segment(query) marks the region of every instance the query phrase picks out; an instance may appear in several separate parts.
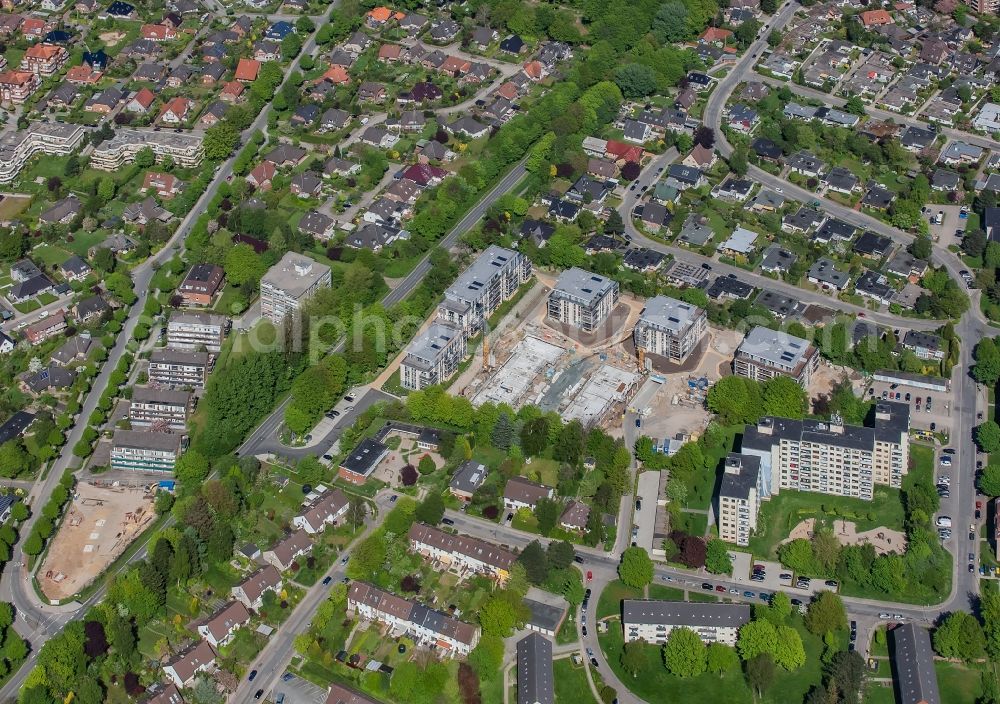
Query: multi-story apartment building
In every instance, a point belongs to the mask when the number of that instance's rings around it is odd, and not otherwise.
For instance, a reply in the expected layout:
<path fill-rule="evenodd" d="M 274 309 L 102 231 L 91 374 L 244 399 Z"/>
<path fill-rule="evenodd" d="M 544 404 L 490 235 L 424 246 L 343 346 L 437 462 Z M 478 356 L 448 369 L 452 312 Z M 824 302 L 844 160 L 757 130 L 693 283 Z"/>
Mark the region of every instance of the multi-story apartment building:
<path fill-rule="evenodd" d="M 192 396 L 189 391 L 165 389 L 147 386 L 134 386 L 129 404 L 129 421 L 133 428 L 161 427 L 181 431 L 185 429 Z"/>
<path fill-rule="evenodd" d="M 411 550 L 440 563 L 446 568 L 453 569 L 461 573 L 483 574 L 502 583 L 508 578 L 511 568 L 516 560 L 516 555 L 507 550 L 482 540 L 459 534 L 452 534 L 422 523 L 413 523 L 408 534 Z"/>
<path fill-rule="evenodd" d="M 871 500 L 875 484 L 900 488 L 908 467 L 909 404 L 881 401 L 876 405 L 872 427 L 846 426 L 837 417 L 828 422 L 765 417 L 755 426 L 746 426 L 741 445 L 741 455 L 758 457 L 761 476 L 759 486 L 764 499 L 785 489 L 825 493 Z"/>
<path fill-rule="evenodd" d="M 30 71 L 2 71 L 0 75 L 0 100 L 9 101 L 15 104 L 24 103 L 40 85 L 40 80 L 38 75 Z"/>
<path fill-rule="evenodd" d="M 795 380 L 804 387 L 808 387 L 812 375 L 818 367 L 819 357 L 817 349 L 805 340 L 786 333 L 759 326 L 749 332 L 737 350 L 734 360 L 734 370 L 737 375 L 760 381 L 765 381 L 777 376 L 787 376 Z"/>
<path fill-rule="evenodd" d="M 491 244 L 456 280 L 445 292 L 444 299 L 438 307 L 438 319 L 462 329 L 469 335 L 475 335 L 498 307 L 514 295 L 520 286 L 531 278 L 532 270 L 530 259 L 520 253 Z"/>
<path fill-rule="evenodd" d="M 167 344 L 171 349 L 186 350 L 199 350 L 203 349 L 213 354 L 217 354 L 221 349 L 230 322 L 225 316 L 203 312 L 184 312 L 176 311 L 170 314 L 167 326 Z"/>
<path fill-rule="evenodd" d="M 37 345 L 46 340 L 63 333 L 68 327 L 65 315 L 62 311 L 58 312 L 30 325 L 24 329 L 24 336 L 31 345 Z"/>
<path fill-rule="evenodd" d="M 204 156 L 203 141 L 203 134 L 196 131 L 183 132 L 165 131 L 156 131 L 151 128 L 143 129 L 126 128 L 117 130 L 116 136 L 95 148 L 91 157 L 91 166 L 99 170 L 113 171 L 134 161 L 136 154 L 146 148 L 151 149 L 158 163 L 168 156 L 172 158 L 175 164 L 183 168 L 193 168 L 199 166 Z"/>
<path fill-rule="evenodd" d="M 27 129 L 8 132 L 0 140 L 0 183 L 8 183 L 14 180 L 31 157 L 39 153 L 55 156 L 67 156 L 81 146 L 89 128 L 83 126 L 65 123 L 49 122 L 34 122 Z"/>
<path fill-rule="evenodd" d="M 451 656 L 455 654 L 466 656 L 478 643 L 481 631 L 478 627 L 458 620 L 444 613 L 384 591 L 368 583 L 353 581 L 348 592 L 348 611 L 368 620 L 384 624 L 393 629 L 402 630 L 419 645 L 433 647 L 443 655 Z"/>
<path fill-rule="evenodd" d="M 699 344 L 707 330 L 707 317 L 705 311 L 698 307 L 672 298 L 660 295 L 648 300 L 636 324 L 633 334 L 636 348 L 665 358 L 672 363 L 682 363 Z"/>
<path fill-rule="evenodd" d="M 198 263 L 193 266 L 177 290 L 182 299 L 183 304 L 187 306 L 206 306 L 211 304 L 222 283 L 224 276 L 224 270 L 219 265 L 204 263 Z"/>
<path fill-rule="evenodd" d="M 152 351 L 149 361 L 148 374 L 151 382 L 169 386 L 199 388 L 204 386 L 207 376 L 209 365 L 209 353 L 202 351 L 188 351 L 165 348 L 159 348 Z"/>
<path fill-rule="evenodd" d="M 20 67 L 23 70 L 45 77 L 49 77 L 55 74 L 67 62 L 69 55 L 66 49 L 62 46 L 43 42 L 29 47 L 23 56 Z"/>
<path fill-rule="evenodd" d="M 747 547 L 752 532 L 757 528 L 757 522 L 762 495 L 760 460 L 758 456 L 731 454 L 725 459 L 724 470 L 719 490 L 718 513 L 719 538 L 725 542 Z"/>
<path fill-rule="evenodd" d="M 549 295 L 548 304 L 548 316 L 557 321 L 589 333 L 593 332 L 607 319 L 617 304 L 619 297 L 619 286 L 617 282 L 602 276 L 574 267 L 562 273 Z"/>
<path fill-rule="evenodd" d="M 111 469 L 148 472 L 172 472 L 177 459 L 185 447 L 185 437 L 180 434 L 134 430 L 126 430 L 116 429 L 112 437 L 111 460 Z"/>
<path fill-rule="evenodd" d="M 750 621 L 752 616 L 752 606 L 745 604 L 703 603 L 691 602 L 651 600 L 622 600 L 622 619 L 625 642 L 644 641 L 651 644 L 664 644 L 674 628 L 687 628 L 693 631 L 706 643 L 715 642 L 735 646 L 739 628 Z"/>
<path fill-rule="evenodd" d="M 280 324 L 285 316 L 298 310 L 302 304 L 318 290 L 331 285 L 331 271 L 329 267 L 300 254 L 289 252 L 284 255 L 280 261 L 269 269 L 261 279 L 260 288 L 261 314 L 276 324 Z"/>
<path fill-rule="evenodd" d="M 975 12 L 983 14 L 998 14 L 998 9 L 1000 9 L 1000 0 L 970 0 L 969 5 Z"/>
<path fill-rule="evenodd" d="M 467 351 L 466 333 L 459 328 L 435 322 L 430 325 L 427 330 L 412 341 L 400 366 L 400 378 L 402 387 L 417 390 L 440 383 L 450 378 L 466 355 Z"/>

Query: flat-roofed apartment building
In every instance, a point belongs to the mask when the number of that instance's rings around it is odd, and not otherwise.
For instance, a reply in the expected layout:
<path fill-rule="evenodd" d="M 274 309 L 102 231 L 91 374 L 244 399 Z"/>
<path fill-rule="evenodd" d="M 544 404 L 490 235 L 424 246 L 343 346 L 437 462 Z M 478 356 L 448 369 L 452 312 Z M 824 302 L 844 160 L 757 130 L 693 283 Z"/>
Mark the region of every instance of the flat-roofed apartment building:
<path fill-rule="evenodd" d="M 778 376 L 787 376 L 795 380 L 804 387 L 808 387 L 812 375 L 819 366 L 819 355 L 817 349 L 805 340 L 786 333 L 759 326 L 750 331 L 737 349 L 734 360 L 734 371 L 736 375 L 760 381 L 765 381 Z"/>
<path fill-rule="evenodd" d="M 637 348 L 665 358 L 674 363 L 682 363 L 698 345 L 707 331 L 707 315 L 701 308 L 666 296 L 659 295 L 647 300 L 633 331 L 634 340 Z"/>
<path fill-rule="evenodd" d="M 95 148 L 91 156 L 91 166 L 99 170 L 113 171 L 133 162 L 138 153 L 147 147 L 152 150 L 158 163 L 168 156 L 172 158 L 175 164 L 183 168 L 193 168 L 200 165 L 204 156 L 203 141 L 203 133 L 196 131 L 179 132 L 169 131 L 156 131 L 152 128 L 119 128 L 114 137 Z"/>
<path fill-rule="evenodd" d="M 521 253 L 494 245 L 491 245 L 468 267 L 444 293 L 444 299 L 438 308 L 438 319 L 461 329 L 468 335 L 474 335 L 481 329 L 485 321 L 506 301 L 513 297 L 520 286 L 531 278 L 532 268 L 530 260 Z"/>
<path fill-rule="evenodd" d="M 287 252 L 278 263 L 271 267 L 261 279 L 260 288 L 261 314 L 277 325 L 281 323 L 285 316 L 298 310 L 302 304 L 318 290 L 331 285 L 331 271 L 329 267 L 298 253 Z"/>
<path fill-rule="evenodd" d="M 731 454 L 725 459 L 724 470 L 719 491 L 718 527 L 720 539 L 728 543 L 747 547 L 752 532 L 756 529 L 761 499 L 761 477 L 759 456 Z"/>
<path fill-rule="evenodd" d="M 750 621 L 752 616 L 752 606 L 745 604 L 706 603 L 657 600 L 622 600 L 622 620 L 625 643 L 642 640 L 651 644 L 664 644 L 674 628 L 687 628 L 694 631 L 704 643 L 721 643 L 735 647 L 739 628 Z"/>
<path fill-rule="evenodd" d="M 408 536 L 411 550 L 463 572 L 469 572 L 485 575 L 502 583 L 509 577 L 510 570 L 516 560 L 516 555 L 505 549 L 483 540 L 458 534 L 452 534 L 422 523 L 413 523 L 409 531 Z"/>
<path fill-rule="evenodd" d="M 365 582 L 355 581 L 350 584 L 348 595 L 348 611 L 368 620 L 384 624 L 394 631 L 403 631 L 419 645 L 429 647 L 445 656 L 466 655 L 478 644 L 480 633 L 479 627 L 459 620 L 417 602 L 402 598 Z"/>
<path fill-rule="evenodd" d="M 875 485 L 900 488 L 908 467 L 909 404 L 880 401 L 875 406 L 873 425 L 869 427 L 844 425 L 838 417 L 829 421 L 799 420 L 771 417 L 762 418 L 757 425 L 745 427 L 740 454 L 756 456 L 760 461 L 762 499 L 786 489 L 816 492 L 872 500 Z"/>
<path fill-rule="evenodd" d="M 465 331 L 450 325 L 434 322 L 410 343 L 400 366 L 400 375 L 401 385 L 405 388 L 416 390 L 441 383 L 451 377 L 467 354 L 467 339 Z"/>
<path fill-rule="evenodd" d="M 133 428 L 165 427 L 171 430 L 184 430 L 191 403 L 191 392 L 182 390 L 163 389 L 147 386 L 134 386 L 129 404 L 129 421 Z"/>
<path fill-rule="evenodd" d="M 140 430 L 126 430 L 116 429 L 113 435 L 111 453 L 111 469 L 150 472 L 173 472 L 176 461 L 186 445 L 184 435 Z"/>
<path fill-rule="evenodd" d="M 35 155 L 41 153 L 53 156 L 68 156 L 81 146 L 89 128 L 80 125 L 52 122 L 34 122 L 26 129 L 9 132 L 0 139 L 0 183 L 8 183 L 14 180 L 30 159 Z"/>
<path fill-rule="evenodd" d="M 575 267 L 562 272 L 549 296 L 548 303 L 548 316 L 557 321 L 578 328 L 584 332 L 594 332 L 609 316 L 617 304 L 619 297 L 619 286 L 617 282 L 602 276 Z"/>
<path fill-rule="evenodd" d="M 170 386 L 200 388 L 204 386 L 207 376 L 209 361 L 209 353 L 202 351 L 189 351 L 166 348 L 153 349 L 149 360 L 148 373 L 151 382 Z"/>
<path fill-rule="evenodd" d="M 169 317 L 167 327 L 167 344 L 170 348 L 189 351 L 203 349 L 216 355 L 220 351 L 230 322 L 225 316 L 203 312 L 188 312 L 174 311 Z"/>

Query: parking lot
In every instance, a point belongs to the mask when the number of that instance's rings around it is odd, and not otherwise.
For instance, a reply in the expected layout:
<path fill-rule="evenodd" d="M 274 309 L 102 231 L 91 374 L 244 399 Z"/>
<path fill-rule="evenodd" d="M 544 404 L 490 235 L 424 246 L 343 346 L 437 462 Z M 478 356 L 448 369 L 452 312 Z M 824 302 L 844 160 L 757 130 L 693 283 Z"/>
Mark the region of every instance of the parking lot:
<path fill-rule="evenodd" d="M 873 381 L 868 392 L 869 397 L 879 399 L 892 395 L 891 400 L 909 404 L 911 411 L 911 427 L 950 434 L 951 428 L 951 405 L 952 401 L 950 393 L 929 391 L 925 389 L 910 387 L 904 384 L 891 384 L 887 382 Z M 930 401 L 930 411 L 928 411 L 928 397 Z"/>
<path fill-rule="evenodd" d="M 820 591 L 836 591 L 837 589 L 828 585 L 821 579 L 803 579 L 804 587 L 799 587 L 792 570 L 775 561 L 753 559 L 749 552 L 730 551 L 730 556 L 734 564 L 733 581 L 746 585 L 747 590 L 760 591 L 771 591 L 780 590 L 788 592 L 793 597 L 797 595 L 807 598 Z M 762 580 L 756 580 L 752 579 L 754 567 L 763 566 Z"/>
<path fill-rule="evenodd" d="M 965 230 L 968 220 L 960 217 L 961 205 L 954 205 L 933 204 L 926 206 L 927 210 L 922 216 L 929 222 L 929 230 L 934 241 L 942 246 L 959 245 L 962 238 L 956 235 L 957 230 Z M 943 222 L 939 226 L 932 222 L 939 212 L 943 212 Z"/>
<path fill-rule="evenodd" d="M 280 694 L 285 694 L 284 704 L 325 704 L 328 695 L 328 691 L 308 681 L 293 675 L 287 682 L 280 680 L 268 698 L 272 702 L 276 701 Z"/>

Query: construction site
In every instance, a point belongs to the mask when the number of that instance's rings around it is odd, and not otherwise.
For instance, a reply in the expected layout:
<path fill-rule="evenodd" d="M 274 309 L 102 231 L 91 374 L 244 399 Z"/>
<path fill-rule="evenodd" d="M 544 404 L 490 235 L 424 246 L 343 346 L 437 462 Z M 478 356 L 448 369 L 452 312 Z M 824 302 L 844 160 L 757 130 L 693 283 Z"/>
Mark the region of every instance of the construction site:
<path fill-rule="evenodd" d="M 153 483 L 139 486 L 123 484 L 100 485 L 88 482 L 80 482 L 64 519 L 53 539 L 37 576 L 43 594 L 51 601 L 60 601 L 76 595 L 106 569 L 143 531 L 155 518 L 154 504 L 157 485 Z"/>

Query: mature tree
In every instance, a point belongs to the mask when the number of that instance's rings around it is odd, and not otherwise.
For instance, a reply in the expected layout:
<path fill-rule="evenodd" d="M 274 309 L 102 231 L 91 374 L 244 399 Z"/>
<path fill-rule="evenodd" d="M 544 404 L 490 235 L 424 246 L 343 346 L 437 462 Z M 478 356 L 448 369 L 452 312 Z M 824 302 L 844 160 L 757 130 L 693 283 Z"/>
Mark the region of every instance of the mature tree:
<path fill-rule="evenodd" d="M 8 441 L 0 445 L 0 476 L 11 478 L 26 472 L 30 471 L 33 465 L 33 461 L 30 455 L 25 448 L 20 438 L 16 438 Z"/>
<path fill-rule="evenodd" d="M 534 540 L 526 546 L 518 556 L 518 562 L 522 564 L 526 572 L 527 576 L 529 582 L 535 585 L 545 582 L 549 574 L 549 564 L 547 555 L 545 550 L 537 540 Z"/>
<path fill-rule="evenodd" d="M 749 167 L 748 154 L 748 149 L 743 145 L 739 145 L 734 150 L 729 160 L 729 167 L 730 171 L 741 178 L 746 175 Z"/>
<path fill-rule="evenodd" d="M 189 449 L 175 461 L 174 475 L 178 481 L 185 485 L 192 486 L 196 485 L 207 477 L 209 470 L 209 465 L 208 461 L 202 454 L 195 450 Z"/>
<path fill-rule="evenodd" d="M 635 678 L 642 672 L 646 664 L 645 643 L 638 641 L 630 641 L 624 645 L 620 659 L 623 669 L 629 674 Z"/>
<path fill-rule="evenodd" d="M 974 350 L 975 365 L 971 369 L 972 376 L 979 382 L 991 386 L 995 386 L 1000 378 L 1000 351 L 992 338 L 987 337 L 981 339 L 977 344 Z"/>
<path fill-rule="evenodd" d="M 672 629 L 662 649 L 663 658 L 668 671 L 673 675 L 684 678 L 696 676 L 705 672 L 707 665 L 706 648 L 697 633 L 685 627 L 677 627 Z"/>
<path fill-rule="evenodd" d="M 256 284 L 263 272 L 264 267 L 260 257 L 250 245 L 244 243 L 240 243 L 228 249 L 225 256 L 224 266 L 226 277 L 231 283 L 237 286 L 248 284 Z"/>
<path fill-rule="evenodd" d="M 631 546 L 624 551 L 618 570 L 619 576 L 626 585 L 636 588 L 643 588 L 651 582 L 653 577 L 653 564 L 647 552 L 643 548 L 636 546 Z"/>
<path fill-rule="evenodd" d="M 564 540 L 560 541 L 554 541 L 549 544 L 546 553 L 550 569 L 555 570 L 561 570 L 571 566 L 575 557 L 575 551 L 572 544 Z"/>
<path fill-rule="evenodd" d="M 671 0 L 661 5 L 654 18 L 652 27 L 654 35 L 661 44 L 671 44 L 689 38 L 687 23 L 688 15 L 687 5 L 679 0 Z"/>
<path fill-rule="evenodd" d="M 444 516 L 445 507 L 443 499 L 440 493 L 436 491 L 432 491 L 427 496 L 417 507 L 414 512 L 414 517 L 419 521 L 432 525 L 437 525 Z"/>
<path fill-rule="evenodd" d="M 739 658 L 734 648 L 730 646 L 720 643 L 709 643 L 706 649 L 706 656 L 707 670 L 720 676 L 739 667 Z"/>
<path fill-rule="evenodd" d="M 657 76 L 655 70 L 644 64 L 630 63 L 620 66 L 614 73 L 614 81 L 621 90 L 623 96 L 628 99 L 635 99 L 650 95 L 657 90 Z"/>
<path fill-rule="evenodd" d="M 974 438 L 977 445 L 982 451 L 990 454 L 1000 451 L 1000 426 L 994 420 L 988 420 L 974 428 Z"/>
<path fill-rule="evenodd" d="M 544 452 L 549 442 L 549 423 L 547 418 L 543 417 L 539 417 L 528 421 L 522 428 L 521 435 L 521 445 L 525 455 L 529 457 L 536 456 Z"/>
<path fill-rule="evenodd" d="M 714 384 L 708 393 L 707 402 L 708 408 L 720 416 L 720 420 L 727 425 L 756 422 L 763 413 L 763 403 L 759 384 L 752 380 L 734 375 L 724 377 Z"/>
<path fill-rule="evenodd" d="M 748 661 L 758 655 L 765 654 L 773 656 L 777 635 L 775 625 L 769 621 L 758 619 L 749 622 L 740 627 L 738 634 L 737 648 L 743 661 Z"/>
<path fill-rule="evenodd" d="M 534 511 L 534 515 L 537 521 L 539 532 L 544 536 L 548 536 L 557 525 L 561 510 L 560 504 L 554 500 L 550 499 L 540 499 L 536 505 Z"/>
<path fill-rule="evenodd" d="M 984 495 L 991 496 L 1000 496 L 1000 465 L 989 464 L 983 469 L 977 481 L 977 486 Z"/>
<path fill-rule="evenodd" d="M 809 604 L 805 618 L 805 624 L 809 631 L 816 635 L 822 635 L 826 633 L 845 629 L 847 625 L 846 611 L 839 595 L 830 591 L 821 591 Z"/>
<path fill-rule="evenodd" d="M 732 561 L 726 544 L 722 540 L 713 538 L 708 541 L 706 548 L 706 553 L 705 566 L 708 571 L 715 574 L 730 574 L 733 568 Z"/>
<path fill-rule="evenodd" d="M 501 412 L 498 416 L 493 428 L 490 439 L 492 444 L 499 449 L 507 451 L 513 443 L 515 435 L 515 429 L 514 424 L 509 414 L 505 412 Z"/>
<path fill-rule="evenodd" d="M 943 618 L 933 634 L 933 645 L 938 654 L 947 658 L 958 658 L 968 662 L 982 658 L 985 654 L 986 639 L 982 627 L 977 619 L 971 614 L 960 611 L 950 613 Z"/>
<path fill-rule="evenodd" d="M 748 683 L 753 690 L 757 693 L 758 698 L 773 685 L 776 674 L 776 667 L 773 659 L 769 654 L 761 653 L 750 658 L 746 663 L 746 674 Z"/>
<path fill-rule="evenodd" d="M 370 579 L 372 574 L 381 569 L 386 559 L 386 548 L 382 535 L 374 534 L 363 540 L 352 552 L 347 568 L 347 575 L 353 579 Z"/>
<path fill-rule="evenodd" d="M 229 157 L 236 148 L 240 140 L 240 134 L 237 128 L 228 122 L 224 120 L 207 129 L 204 134 L 203 145 L 206 158 L 215 161 L 220 161 Z"/>
<path fill-rule="evenodd" d="M 764 414 L 796 419 L 804 417 L 808 406 L 808 396 L 803 387 L 790 377 L 779 375 L 767 381 L 763 386 L 763 392 Z"/>
<path fill-rule="evenodd" d="M 426 454 L 420 458 L 418 465 L 418 470 L 421 475 L 428 475 L 433 473 L 437 468 L 433 459 L 430 455 Z"/>

